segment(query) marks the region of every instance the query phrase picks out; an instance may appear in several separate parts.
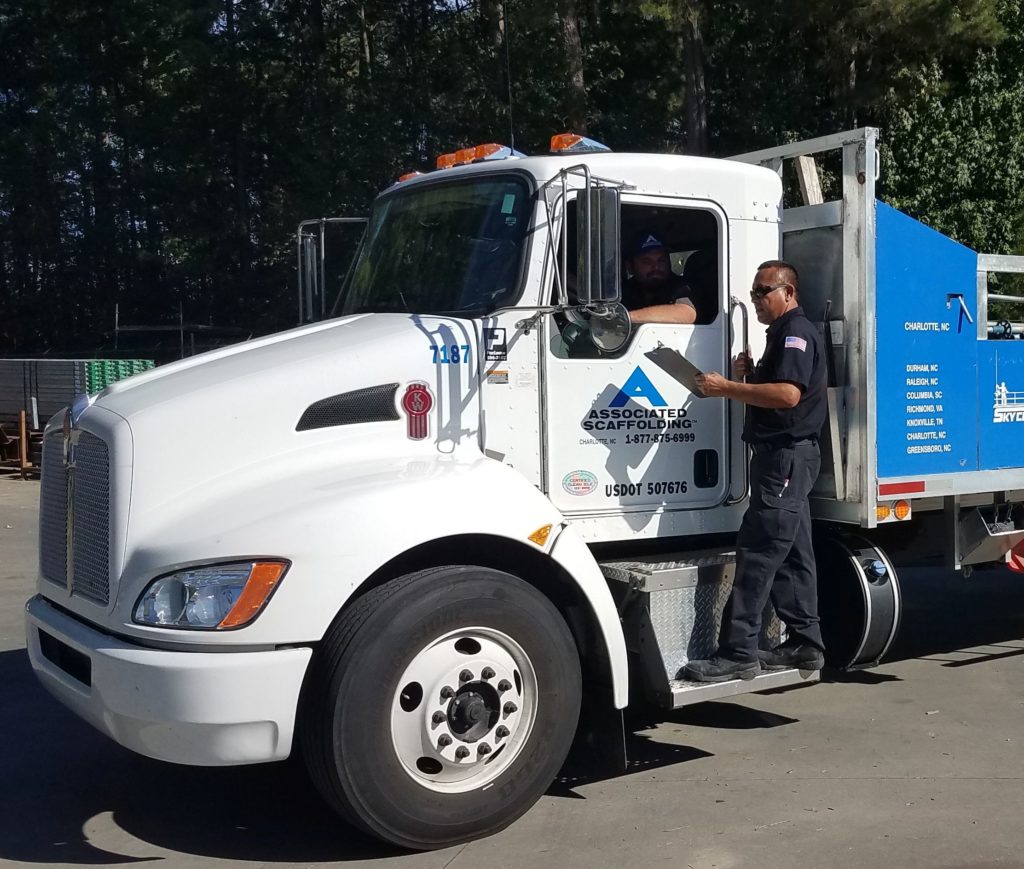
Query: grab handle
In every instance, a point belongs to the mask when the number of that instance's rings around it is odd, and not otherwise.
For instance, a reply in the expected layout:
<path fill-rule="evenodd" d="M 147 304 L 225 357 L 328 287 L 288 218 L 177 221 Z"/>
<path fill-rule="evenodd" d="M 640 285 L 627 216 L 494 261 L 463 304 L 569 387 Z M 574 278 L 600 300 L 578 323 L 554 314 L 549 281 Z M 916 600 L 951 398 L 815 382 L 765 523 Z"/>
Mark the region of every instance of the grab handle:
<path fill-rule="evenodd" d="M 731 352 L 733 344 L 733 316 L 737 308 L 741 312 L 743 344 L 740 352 L 747 353 L 749 346 L 749 315 L 746 307 L 737 296 L 730 296 L 729 330 L 729 362 L 731 366 Z M 725 506 L 730 506 L 740 502 L 746 498 L 749 487 L 749 455 L 747 447 L 744 442 L 742 463 L 743 485 L 741 494 L 736 497 L 729 497 L 725 502 Z M 732 449 L 733 427 L 733 412 L 731 408 L 727 412 L 728 448 L 731 454 Z M 732 464 L 730 460 L 730 493 L 732 488 Z"/>

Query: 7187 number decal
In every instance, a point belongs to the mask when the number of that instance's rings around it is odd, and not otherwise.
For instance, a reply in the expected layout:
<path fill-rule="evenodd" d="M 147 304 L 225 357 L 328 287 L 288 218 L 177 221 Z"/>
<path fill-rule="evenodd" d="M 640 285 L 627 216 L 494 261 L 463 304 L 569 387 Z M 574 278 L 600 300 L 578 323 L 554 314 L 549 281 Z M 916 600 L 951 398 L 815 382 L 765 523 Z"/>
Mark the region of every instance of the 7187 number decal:
<path fill-rule="evenodd" d="M 454 344 L 450 345 L 432 345 L 432 362 L 435 364 L 469 364 L 470 360 L 470 345 L 461 345 Z"/>

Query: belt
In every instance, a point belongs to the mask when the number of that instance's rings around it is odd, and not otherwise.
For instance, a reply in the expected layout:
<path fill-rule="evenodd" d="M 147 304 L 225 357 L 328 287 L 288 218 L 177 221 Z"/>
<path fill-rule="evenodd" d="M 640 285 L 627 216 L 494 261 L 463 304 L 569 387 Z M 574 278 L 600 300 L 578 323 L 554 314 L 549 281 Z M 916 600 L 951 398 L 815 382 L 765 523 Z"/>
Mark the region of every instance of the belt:
<path fill-rule="evenodd" d="M 805 438 L 803 439 L 780 442 L 757 443 L 751 444 L 751 449 L 754 454 L 759 454 L 779 449 L 783 449 L 792 448 L 797 446 L 810 444 L 815 446 L 819 443 L 817 438 Z"/>

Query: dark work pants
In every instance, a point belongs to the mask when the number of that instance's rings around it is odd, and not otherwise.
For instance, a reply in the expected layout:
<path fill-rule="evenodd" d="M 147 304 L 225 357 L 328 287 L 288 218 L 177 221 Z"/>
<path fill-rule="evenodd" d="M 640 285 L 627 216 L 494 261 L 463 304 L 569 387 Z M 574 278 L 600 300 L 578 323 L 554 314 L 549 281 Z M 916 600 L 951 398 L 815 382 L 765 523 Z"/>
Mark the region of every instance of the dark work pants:
<path fill-rule="evenodd" d="M 736 660 L 757 661 L 761 616 L 769 597 L 778 615 L 789 628 L 789 637 L 823 649 L 817 610 L 817 593 L 808 496 L 821 467 L 817 443 L 804 442 L 791 447 L 774 448 L 754 453 L 750 465 L 751 500 L 740 529 L 737 541 L 737 571 L 732 591 L 724 612 L 720 635 L 719 654 Z"/>

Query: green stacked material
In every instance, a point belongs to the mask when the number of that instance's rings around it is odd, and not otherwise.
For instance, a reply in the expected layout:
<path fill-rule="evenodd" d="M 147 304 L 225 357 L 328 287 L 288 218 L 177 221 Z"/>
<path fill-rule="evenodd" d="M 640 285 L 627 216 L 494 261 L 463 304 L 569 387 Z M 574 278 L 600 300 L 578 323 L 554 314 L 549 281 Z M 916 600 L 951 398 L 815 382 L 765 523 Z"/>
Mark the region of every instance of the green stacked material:
<path fill-rule="evenodd" d="M 95 393 L 100 391 L 110 384 L 154 367 L 154 360 L 91 360 L 86 363 L 86 387 L 88 393 Z"/>

